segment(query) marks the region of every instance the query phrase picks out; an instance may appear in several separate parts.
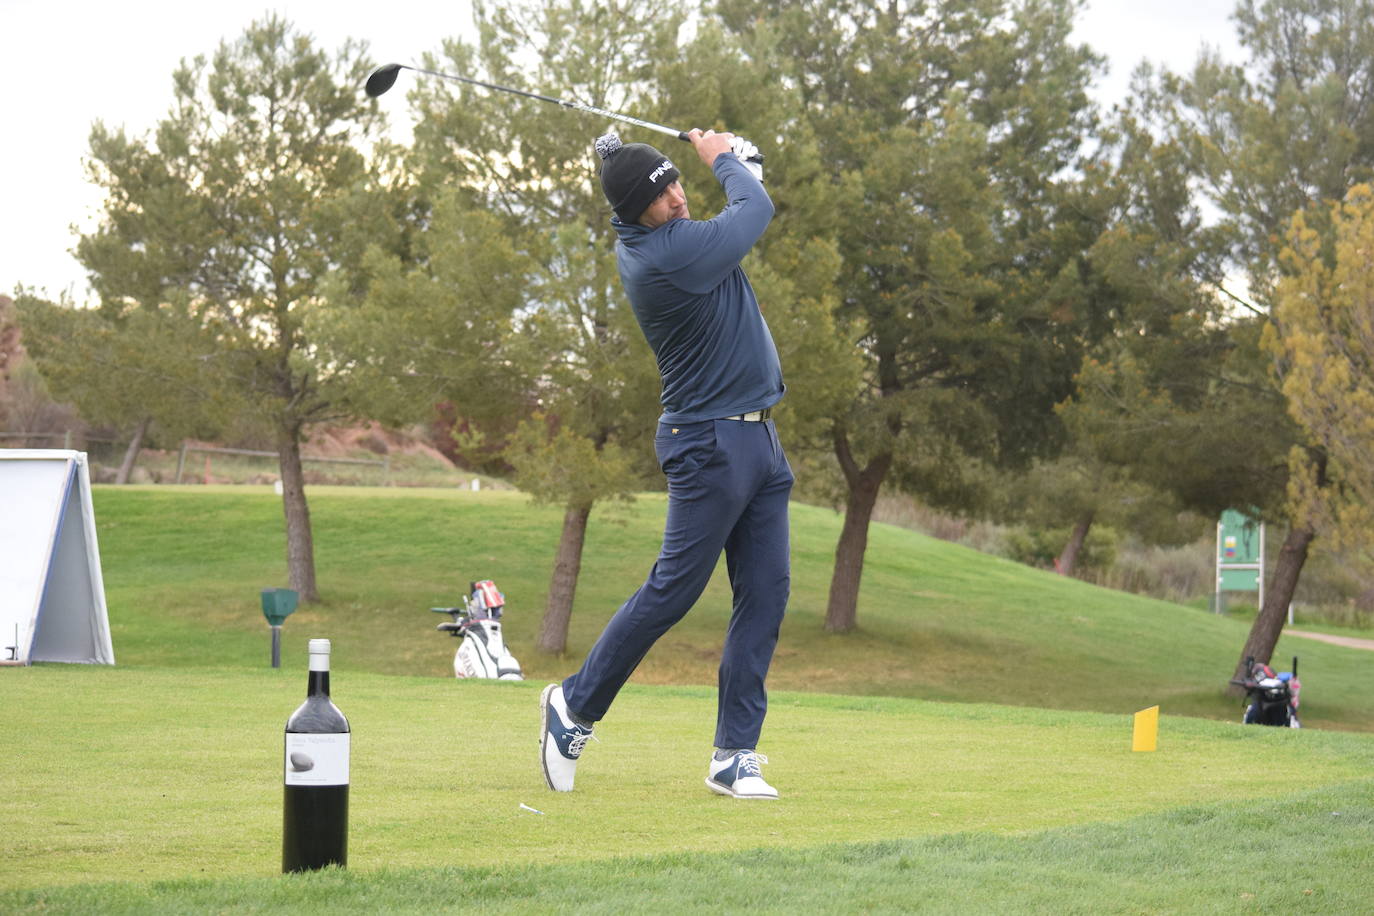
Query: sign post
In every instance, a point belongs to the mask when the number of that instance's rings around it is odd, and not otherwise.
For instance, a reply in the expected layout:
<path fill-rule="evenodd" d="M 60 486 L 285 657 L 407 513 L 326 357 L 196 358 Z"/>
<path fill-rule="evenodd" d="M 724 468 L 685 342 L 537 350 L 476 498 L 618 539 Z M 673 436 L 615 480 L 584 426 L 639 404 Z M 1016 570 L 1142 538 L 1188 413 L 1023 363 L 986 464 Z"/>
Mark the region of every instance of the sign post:
<path fill-rule="evenodd" d="M 281 627 L 286 617 L 293 613 L 296 608 L 299 596 L 296 591 L 284 588 L 262 588 L 261 593 L 262 609 L 272 631 L 271 662 L 273 668 L 280 668 L 280 649 Z"/>
<path fill-rule="evenodd" d="M 1237 510 L 1225 510 L 1217 524 L 1216 579 L 1214 610 L 1218 614 L 1223 612 L 1222 593 L 1226 591 L 1256 591 L 1258 607 L 1262 610 L 1264 602 L 1264 523 Z"/>

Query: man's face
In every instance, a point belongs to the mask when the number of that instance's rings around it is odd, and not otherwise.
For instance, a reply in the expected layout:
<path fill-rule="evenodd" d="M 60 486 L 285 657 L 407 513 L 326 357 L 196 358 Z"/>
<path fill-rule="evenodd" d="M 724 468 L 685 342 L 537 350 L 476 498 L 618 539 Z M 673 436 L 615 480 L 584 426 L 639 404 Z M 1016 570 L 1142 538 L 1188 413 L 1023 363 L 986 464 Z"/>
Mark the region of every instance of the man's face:
<path fill-rule="evenodd" d="M 690 218 L 685 193 L 679 181 L 675 181 L 658 195 L 639 217 L 638 223 L 652 229 L 676 218 Z"/>

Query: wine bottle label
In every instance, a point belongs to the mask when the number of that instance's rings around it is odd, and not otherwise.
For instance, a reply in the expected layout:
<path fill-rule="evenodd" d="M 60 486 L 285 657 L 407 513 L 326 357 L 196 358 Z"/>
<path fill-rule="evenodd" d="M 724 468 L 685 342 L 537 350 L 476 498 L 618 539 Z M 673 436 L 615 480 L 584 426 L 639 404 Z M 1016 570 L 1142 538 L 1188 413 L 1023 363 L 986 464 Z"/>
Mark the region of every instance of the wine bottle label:
<path fill-rule="evenodd" d="M 330 786 L 347 785 L 349 781 L 349 765 L 350 733 L 328 734 L 287 733 L 285 739 L 284 779 L 286 785 L 303 786 Z"/>

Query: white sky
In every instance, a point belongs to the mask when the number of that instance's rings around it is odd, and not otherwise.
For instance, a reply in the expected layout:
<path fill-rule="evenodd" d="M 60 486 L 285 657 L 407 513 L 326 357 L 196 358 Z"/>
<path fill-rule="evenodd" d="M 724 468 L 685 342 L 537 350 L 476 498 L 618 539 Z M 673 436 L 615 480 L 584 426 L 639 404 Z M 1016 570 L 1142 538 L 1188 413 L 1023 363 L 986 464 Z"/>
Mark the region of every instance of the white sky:
<path fill-rule="evenodd" d="M 0 0 L 0 54 L 7 76 L 0 98 L 0 292 L 12 295 L 20 284 L 54 299 L 65 294 L 79 303 L 91 298 L 84 272 L 70 252 L 80 231 L 90 231 L 101 200 L 82 168 L 91 126 L 97 120 L 139 136 L 152 128 L 171 106 L 171 74 L 182 58 L 211 54 L 222 40 L 234 40 L 255 20 L 274 10 L 314 37 L 318 47 L 334 51 L 349 37 L 366 40 L 376 62 L 413 62 L 471 24 L 467 0 L 438 3 L 411 0 L 223 0 L 202 4 L 149 0 L 116 3 L 87 0 Z M 1124 97 L 1131 72 L 1143 58 L 1177 71 L 1189 69 L 1203 44 L 1219 49 L 1227 59 L 1237 59 L 1231 0 L 1090 0 L 1074 37 L 1110 58 L 1111 71 L 1098 89 L 1098 99 L 1108 104 Z M 394 127 L 407 125 L 403 86 L 381 98 Z"/>

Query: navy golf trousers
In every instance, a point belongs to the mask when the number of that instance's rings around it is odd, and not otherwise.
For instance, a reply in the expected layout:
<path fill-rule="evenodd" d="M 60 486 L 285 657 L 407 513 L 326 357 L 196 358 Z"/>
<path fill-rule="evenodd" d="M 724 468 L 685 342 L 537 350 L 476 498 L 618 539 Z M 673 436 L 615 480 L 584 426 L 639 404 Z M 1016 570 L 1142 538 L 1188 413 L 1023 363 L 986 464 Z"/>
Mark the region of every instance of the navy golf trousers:
<path fill-rule="evenodd" d="M 570 710 L 591 722 L 602 719 L 619 691 L 656 640 L 685 615 L 701 595 L 724 549 L 733 596 L 733 610 L 725 638 L 719 673 L 718 719 L 714 746 L 724 748 L 755 748 L 766 711 L 765 679 L 774 652 L 790 588 L 788 501 L 794 478 L 778 440 L 773 420 L 749 421 L 720 419 L 675 425 L 660 422 L 654 446 L 669 485 L 667 517 L 662 549 L 646 581 L 615 613 L 578 672 L 563 681 L 564 695 Z"/>

